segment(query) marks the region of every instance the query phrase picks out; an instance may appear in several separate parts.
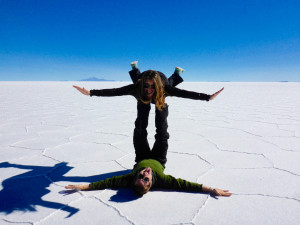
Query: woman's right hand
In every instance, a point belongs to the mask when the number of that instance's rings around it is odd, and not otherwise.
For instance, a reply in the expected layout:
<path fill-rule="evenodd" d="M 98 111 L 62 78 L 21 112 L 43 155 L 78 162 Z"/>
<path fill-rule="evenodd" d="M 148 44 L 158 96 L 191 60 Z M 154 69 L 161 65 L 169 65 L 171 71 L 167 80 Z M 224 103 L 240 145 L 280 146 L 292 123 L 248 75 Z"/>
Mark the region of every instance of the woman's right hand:
<path fill-rule="evenodd" d="M 90 95 L 90 91 L 85 89 L 84 90 L 84 86 L 83 88 L 73 85 L 74 89 L 75 88 L 80 92 L 85 95 L 89 95 L 88 96 Z"/>

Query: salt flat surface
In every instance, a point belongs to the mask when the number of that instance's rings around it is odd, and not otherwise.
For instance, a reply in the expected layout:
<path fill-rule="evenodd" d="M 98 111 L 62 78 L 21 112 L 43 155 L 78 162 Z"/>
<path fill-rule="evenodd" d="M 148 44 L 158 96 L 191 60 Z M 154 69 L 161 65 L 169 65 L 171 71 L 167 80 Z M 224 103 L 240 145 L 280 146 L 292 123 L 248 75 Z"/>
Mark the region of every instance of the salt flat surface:
<path fill-rule="evenodd" d="M 165 191 L 152 191 L 142 198 L 136 198 L 130 189 L 77 192 L 65 191 L 63 187 L 68 184 L 77 183 L 86 183 L 129 172 L 134 164 L 134 151 L 132 141 L 134 123 L 136 116 L 136 100 L 130 96 L 104 98 L 83 96 L 72 87 L 73 83 L 89 89 L 96 89 L 118 87 L 128 83 L 120 82 L 0 82 L 1 115 L 0 120 L 0 224 L 112 224 L 218 224 L 248 225 L 257 224 L 279 224 L 296 225 L 300 223 L 300 83 L 182 83 L 178 87 L 211 94 L 224 86 L 225 90 L 212 102 L 199 101 L 168 97 L 169 111 L 169 131 L 170 135 L 168 159 L 165 172 L 172 175 L 211 186 L 230 190 L 234 195 L 229 198 L 221 197 L 217 199 L 205 194 L 188 193 Z M 149 142 L 153 145 L 155 132 L 154 121 L 154 110 L 152 110 L 149 121 Z"/>

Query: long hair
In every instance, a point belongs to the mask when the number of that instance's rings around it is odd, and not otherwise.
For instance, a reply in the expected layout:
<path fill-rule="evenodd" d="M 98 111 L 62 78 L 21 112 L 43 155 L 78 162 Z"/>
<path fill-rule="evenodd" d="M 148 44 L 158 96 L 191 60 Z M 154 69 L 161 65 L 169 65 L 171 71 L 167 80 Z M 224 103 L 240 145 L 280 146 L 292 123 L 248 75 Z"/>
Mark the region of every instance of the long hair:
<path fill-rule="evenodd" d="M 139 82 L 141 83 L 139 93 L 140 98 L 139 98 L 142 102 L 146 104 L 150 103 L 150 100 L 148 99 L 143 98 L 144 92 L 144 85 L 146 80 L 149 79 L 154 81 L 155 87 L 154 99 L 156 107 L 160 110 L 162 110 L 163 107 L 165 107 L 165 97 L 164 84 L 158 72 L 153 70 L 148 70 L 144 72 L 143 73 L 141 80 Z"/>

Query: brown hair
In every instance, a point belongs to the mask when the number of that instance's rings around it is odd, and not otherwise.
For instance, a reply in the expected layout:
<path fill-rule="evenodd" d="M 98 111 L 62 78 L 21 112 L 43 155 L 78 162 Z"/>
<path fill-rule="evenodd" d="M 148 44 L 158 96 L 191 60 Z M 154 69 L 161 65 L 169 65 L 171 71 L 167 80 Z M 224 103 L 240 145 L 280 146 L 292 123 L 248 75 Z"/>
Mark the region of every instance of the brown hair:
<path fill-rule="evenodd" d="M 139 98 L 142 102 L 146 104 L 150 103 L 150 100 L 146 99 L 143 98 L 144 88 L 145 81 L 148 79 L 153 80 L 153 81 L 155 85 L 155 103 L 156 107 L 160 110 L 162 110 L 163 107 L 165 107 L 165 97 L 164 84 L 158 72 L 153 70 L 148 70 L 144 72 L 142 78 L 138 81 L 141 83 L 139 92 L 140 98 Z"/>
<path fill-rule="evenodd" d="M 141 197 L 149 191 L 151 187 L 151 185 L 149 185 L 146 187 L 134 184 L 132 187 L 132 188 L 134 192 L 137 196 Z"/>

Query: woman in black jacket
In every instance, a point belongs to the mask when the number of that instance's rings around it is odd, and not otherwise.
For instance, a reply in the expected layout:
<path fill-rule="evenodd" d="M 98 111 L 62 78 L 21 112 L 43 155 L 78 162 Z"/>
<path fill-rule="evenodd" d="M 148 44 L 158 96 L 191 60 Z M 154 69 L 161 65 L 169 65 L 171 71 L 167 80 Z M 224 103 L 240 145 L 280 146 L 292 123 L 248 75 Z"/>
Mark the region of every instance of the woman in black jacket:
<path fill-rule="evenodd" d="M 168 126 L 167 122 L 168 110 L 168 106 L 165 102 L 165 98 L 168 96 L 173 96 L 198 100 L 204 100 L 209 101 L 214 99 L 224 88 L 221 89 L 217 92 L 211 95 L 189 91 L 177 88 L 169 84 L 168 80 L 164 74 L 158 71 L 150 70 L 145 71 L 140 74 L 136 69 L 138 68 L 133 68 L 130 75 L 134 83 L 118 88 L 95 90 L 87 90 L 77 86 L 73 86 L 84 95 L 93 96 L 103 96 L 101 97 L 130 95 L 134 96 L 138 101 L 137 108 L 137 118 L 135 122 L 135 126 L 133 140 L 135 149 L 139 149 L 141 144 L 147 142 L 148 144 L 147 135 L 147 131 L 149 112 L 151 108 L 150 103 L 156 104 L 156 114 L 155 119 L 156 131 L 155 140 L 159 140 L 160 145 L 159 148 L 166 154 L 167 152 L 169 135 L 167 131 Z M 175 72 L 169 79 L 174 86 L 180 83 L 180 78 L 174 78 L 176 74 Z M 138 154 L 136 154 L 136 162 L 140 161 L 139 160 Z"/>

